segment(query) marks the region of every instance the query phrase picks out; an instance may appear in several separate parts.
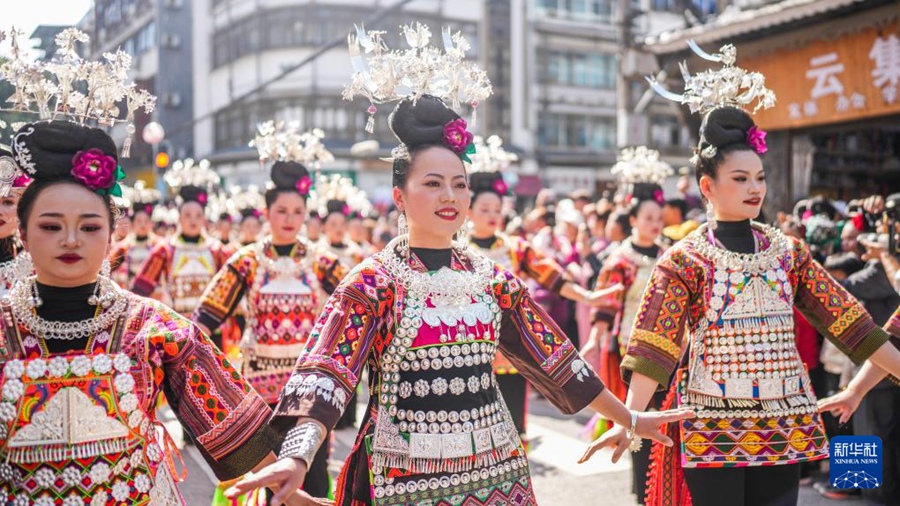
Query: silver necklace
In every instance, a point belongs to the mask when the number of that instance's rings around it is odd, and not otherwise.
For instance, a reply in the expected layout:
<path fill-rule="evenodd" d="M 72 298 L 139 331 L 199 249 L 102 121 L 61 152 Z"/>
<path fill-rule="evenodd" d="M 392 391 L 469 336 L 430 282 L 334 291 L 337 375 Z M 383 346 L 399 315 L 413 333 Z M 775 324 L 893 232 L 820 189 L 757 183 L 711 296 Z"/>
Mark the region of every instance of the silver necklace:
<path fill-rule="evenodd" d="M 763 251 L 753 254 L 741 254 L 721 248 L 711 243 L 708 237 L 708 224 L 701 225 L 690 240 L 694 247 L 700 254 L 708 259 L 716 266 L 753 274 L 763 273 L 778 267 L 782 258 L 790 249 L 790 243 L 784 234 L 771 226 L 754 223 L 753 226 L 761 231 L 769 242 L 768 247 Z"/>
<path fill-rule="evenodd" d="M 37 276 L 31 276 L 24 281 L 16 283 L 8 294 L 12 312 L 17 321 L 34 335 L 45 339 L 74 340 L 88 337 L 107 328 L 124 313 L 127 305 L 127 295 L 111 279 L 103 276 L 98 277 L 98 283 L 102 284 L 101 293 L 106 294 L 102 297 L 109 303 L 101 305 L 101 313 L 94 318 L 73 322 L 60 322 L 46 320 L 38 315 L 31 300 Z"/>

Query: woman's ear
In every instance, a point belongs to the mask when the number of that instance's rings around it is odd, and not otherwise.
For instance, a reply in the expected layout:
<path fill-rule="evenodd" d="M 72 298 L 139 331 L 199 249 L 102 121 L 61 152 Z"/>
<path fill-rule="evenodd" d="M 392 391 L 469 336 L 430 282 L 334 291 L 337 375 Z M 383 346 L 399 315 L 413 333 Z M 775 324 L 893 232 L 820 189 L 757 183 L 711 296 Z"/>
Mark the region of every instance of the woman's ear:
<path fill-rule="evenodd" d="M 405 205 L 403 197 L 403 191 L 398 187 L 394 187 L 392 193 L 393 200 L 395 205 L 400 212 L 405 212 Z"/>
<path fill-rule="evenodd" d="M 712 189 L 713 185 L 713 181 L 711 177 L 707 175 L 703 175 L 699 180 L 698 186 L 702 194 L 707 201 L 710 201 L 713 191 Z"/>

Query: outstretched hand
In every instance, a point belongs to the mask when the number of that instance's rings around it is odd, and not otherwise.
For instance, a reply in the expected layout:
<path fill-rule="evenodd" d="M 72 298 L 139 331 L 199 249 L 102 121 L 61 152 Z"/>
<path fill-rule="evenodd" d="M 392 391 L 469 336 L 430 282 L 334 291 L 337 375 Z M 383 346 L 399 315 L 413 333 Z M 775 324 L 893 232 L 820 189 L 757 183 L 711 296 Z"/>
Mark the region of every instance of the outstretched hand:
<path fill-rule="evenodd" d="M 862 396 L 858 395 L 853 389 L 846 389 L 832 396 L 818 400 L 818 410 L 821 412 L 828 412 L 837 417 L 840 424 L 844 424 L 848 422 L 851 416 L 859 406 Z"/>
<path fill-rule="evenodd" d="M 268 506 L 277 506 L 284 504 L 291 506 L 321 506 L 334 504 L 326 500 L 314 498 L 300 489 L 307 473 L 307 466 L 302 460 L 288 458 L 278 460 L 254 473 L 249 473 L 224 492 L 227 499 L 235 499 L 244 494 L 260 488 L 270 488 L 276 491 Z"/>
<path fill-rule="evenodd" d="M 668 446 L 672 445 L 673 441 L 659 430 L 659 426 L 697 416 L 693 411 L 685 408 L 656 412 L 639 413 L 635 434 L 644 439 L 650 439 Z M 614 450 L 612 458 L 613 463 L 618 462 L 624 452 L 629 448 L 631 441 L 627 436 L 625 427 L 616 425 L 591 444 L 578 463 L 587 462 L 598 450 L 608 447 Z"/>
<path fill-rule="evenodd" d="M 624 285 L 618 283 L 606 288 L 589 292 L 585 298 L 585 303 L 590 306 L 595 307 L 603 304 L 605 298 L 611 295 L 624 290 Z"/>

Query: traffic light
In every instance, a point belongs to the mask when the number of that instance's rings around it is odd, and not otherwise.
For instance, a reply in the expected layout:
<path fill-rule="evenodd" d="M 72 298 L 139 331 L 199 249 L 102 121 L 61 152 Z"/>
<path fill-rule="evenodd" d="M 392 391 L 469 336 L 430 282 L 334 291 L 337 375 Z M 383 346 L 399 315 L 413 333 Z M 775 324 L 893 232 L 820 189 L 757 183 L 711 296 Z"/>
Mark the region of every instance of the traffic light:
<path fill-rule="evenodd" d="M 160 143 L 157 149 L 154 161 L 154 165 L 159 172 L 164 172 L 169 168 L 170 162 L 169 147 L 167 143 Z"/>

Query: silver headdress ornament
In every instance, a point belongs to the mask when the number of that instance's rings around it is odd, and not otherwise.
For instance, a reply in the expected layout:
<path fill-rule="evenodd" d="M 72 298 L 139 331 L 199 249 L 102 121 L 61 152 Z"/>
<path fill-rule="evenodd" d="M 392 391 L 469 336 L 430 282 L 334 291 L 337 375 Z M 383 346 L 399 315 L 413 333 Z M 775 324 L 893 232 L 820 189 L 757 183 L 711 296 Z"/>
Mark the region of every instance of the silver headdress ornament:
<path fill-rule="evenodd" d="M 329 201 L 334 200 L 342 201 L 347 204 L 347 211 L 357 213 L 361 215 L 368 215 L 372 207 L 366 193 L 355 186 L 350 178 L 336 173 L 329 176 L 319 175 L 316 181 L 315 188 L 310 195 L 309 208 L 318 211 L 319 215 L 324 217 L 327 213 L 327 205 Z"/>
<path fill-rule="evenodd" d="M 703 71 L 692 76 L 688 70 L 685 61 L 679 64 L 685 84 L 685 91 L 680 95 L 668 91 L 651 77 L 646 77 L 652 89 L 665 98 L 687 105 L 693 113 L 704 115 L 719 107 L 730 106 L 746 110 L 752 103 L 757 102 L 750 113 L 774 107 L 776 100 L 774 92 L 765 86 L 765 76 L 758 72 L 750 72 L 734 65 L 736 58 L 736 47 L 730 44 L 723 46 L 718 54 L 708 54 L 693 41 L 689 40 L 688 45 L 697 56 L 706 60 L 723 64 L 722 69 Z M 695 165 L 699 164 L 700 157 L 711 158 L 716 156 L 718 150 L 714 145 L 696 147 L 690 161 Z M 760 153 L 765 152 L 764 141 L 765 133 L 754 127 L 753 137 L 761 136 L 762 147 L 756 151 Z"/>
<path fill-rule="evenodd" d="M 475 136 L 474 143 L 476 148 L 474 153 L 470 155 L 471 162 L 469 166 L 469 172 L 503 172 L 514 162 L 518 160 L 518 156 L 516 154 L 506 151 L 503 146 L 503 141 L 498 135 L 492 135 L 485 140 L 480 136 Z"/>
<path fill-rule="evenodd" d="M 256 147 L 261 162 L 290 161 L 296 162 L 318 171 L 322 163 L 330 162 L 334 160 L 332 153 L 326 149 L 322 141 L 325 132 L 317 128 L 306 132 L 302 132 L 298 121 L 283 122 L 268 121 L 258 125 L 256 137 L 249 143 L 249 147 Z"/>
<path fill-rule="evenodd" d="M 23 50 L 24 32 L 14 28 L 0 35 L 0 39 L 9 38 L 11 42 L 11 54 L 0 67 L 0 76 L 12 86 L 14 91 L 7 101 L 11 105 L 2 111 L 36 114 L 42 120 L 66 120 L 84 125 L 93 120 L 103 126 L 111 126 L 120 122 L 126 122 L 126 137 L 123 144 L 121 157 L 128 158 L 135 128 L 133 124 L 135 112 L 140 108 L 149 113 L 154 110 L 156 98 L 145 90 L 137 88 L 127 77 L 132 64 L 132 57 L 124 51 L 103 54 L 103 61 L 86 61 L 79 56 L 76 47 L 78 43 L 86 44 L 91 40 L 87 34 L 75 28 L 67 28 L 56 36 L 57 55 L 52 62 L 35 62 L 29 60 Z M 19 165 L 27 170 L 29 166 L 29 160 L 18 160 Z"/>
<path fill-rule="evenodd" d="M 680 95 L 668 91 L 651 77 L 646 77 L 652 89 L 665 98 L 687 105 L 693 113 L 704 115 L 717 107 L 728 106 L 747 108 L 755 101 L 752 112 L 773 107 L 776 100 L 775 94 L 765 86 L 765 76 L 758 72 L 750 72 L 734 65 L 736 58 L 736 47 L 730 44 L 723 46 L 718 54 L 708 54 L 691 39 L 687 44 L 697 56 L 706 60 L 723 64 L 723 68 L 700 72 L 692 76 L 688 70 L 685 61 L 679 64 L 685 84 L 684 92 Z"/>
<path fill-rule="evenodd" d="M 233 209 L 235 215 L 245 209 L 255 209 L 260 210 L 266 207 L 265 199 L 258 186 L 254 185 L 250 185 L 245 188 L 239 186 L 235 186 L 230 189 L 230 209 Z"/>
<path fill-rule="evenodd" d="M 370 101 L 366 131 L 370 133 L 374 132 L 374 115 L 377 110 L 376 105 L 398 101 L 410 96 L 414 99 L 426 94 L 434 96 L 449 102 L 453 108 L 459 108 L 463 102 L 473 107 L 472 127 L 475 126 L 475 110 L 479 103 L 491 95 L 492 91 L 490 81 L 486 73 L 473 63 L 465 60 L 465 53 L 472 47 L 461 32 L 452 32 L 446 26 L 442 31 L 443 50 L 430 46 L 432 34 L 428 27 L 418 22 L 413 25 L 405 25 L 400 28 L 409 48 L 404 50 L 390 50 L 382 37 L 385 31 L 367 31 L 363 25 L 355 26 L 355 35 L 352 31 L 347 38 L 354 72 L 351 83 L 343 90 L 343 99 L 350 100 L 357 96 L 363 96 Z"/>
<path fill-rule="evenodd" d="M 624 148 L 617 157 L 617 163 L 611 168 L 611 173 L 617 176 L 620 182 L 625 184 L 644 183 L 663 184 L 666 178 L 673 174 L 673 170 L 670 164 L 659 159 L 659 152 L 644 146 Z"/>
<path fill-rule="evenodd" d="M 188 186 L 194 186 L 202 188 L 211 193 L 214 188 L 220 183 L 220 177 L 216 172 L 212 170 L 210 162 L 206 159 L 196 162 L 190 158 L 182 160 L 178 160 L 173 163 L 171 168 L 167 171 L 164 177 L 166 182 L 176 193 L 182 188 Z"/>
<path fill-rule="evenodd" d="M 160 201 L 161 195 L 157 189 L 147 187 L 145 180 L 137 180 L 132 188 L 130 188 L 130 195 L 126 194 L 133 204 L 154 204 Z"/>

